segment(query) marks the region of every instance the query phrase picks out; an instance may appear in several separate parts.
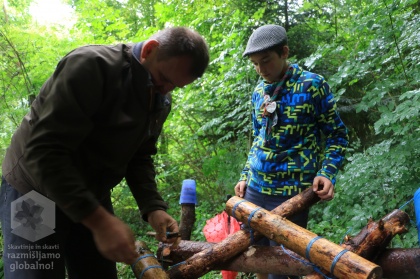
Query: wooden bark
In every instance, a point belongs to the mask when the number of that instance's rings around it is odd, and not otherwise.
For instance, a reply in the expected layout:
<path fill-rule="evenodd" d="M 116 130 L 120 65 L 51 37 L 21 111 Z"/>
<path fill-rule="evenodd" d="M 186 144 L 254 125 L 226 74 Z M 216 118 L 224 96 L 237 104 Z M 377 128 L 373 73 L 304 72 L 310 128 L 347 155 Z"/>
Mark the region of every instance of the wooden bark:
<path fill-rule="evenodd" d="M 339 278 L 359 279 L 366 278 L 382 278 L 382 269 L 377 265 L 323 238 L 320 238 L 315 234 L 289 221 L 284 218 L 273 214 L 239 197 L 232 197 L 226 204 L 227 213 L 262 233 L 267 237 L 286 247 L 300 255 L 306 257 L 316 265 L 326 270 L 330 270 L 333 275 Z"/>
<path fill-rule="evenodd" d="M 400 249 L 395 248 L 393 249 L 387 249 L 382 253 L 380 254 L 375 262 L 381 266 L 382 266 L 384 274 L 384 278 L 395 279 L 420 279 L 420 248 Z"/>
<path fill-rule="evenodd" d="M 306 259 L 291 251 L 278 246 L 273 247 L 259 246 L 251 246 L 248 250 L 226 262 L 218 263 L 214 265 L 214 270 L 228 270 L 241 272 L 266 273 L 284 275 L 290 275 L 303 276 L 311 274 L 313 269 L 305 263 Z M 394 279 L 416 279 L 420 278 L 420 248 L 399 249 L 397 248 L 388 248 L 377 257 L 379 258 L 374 262 L 383 268 L 383 278 Z M 165 261 L 169 266 L 177 264 L 206 249 L 210 249 L 216 245 L 216 243 L 188 241 L 181 241 L 178 247 L 172 251 Z M 162 250 L 168 245 L 161 243 L 156 256 L 161 259 Z"/>
<path fill-rule="evenodd" d="M 396 234 L 401 234 L 407 232 L 405 225 L 409 223 L 410 219 L 406 212 L 396 209 L 381 219 L 377 222 L 370 221 L 359 233 L 359 234 L 352 238 L 346 236 L 347 240 L 340 246 L 368 260 L 375 260 L 378 255 L 386 248 Z M 306 279 L 324 279 L 323 275 L 314 272 L 306 277 Z M 324 270 L 323 273 L 329 276 L 330 274 Z"/>
<path fill-rule="evenodd" d="M 183 240 L 190 240 L 192 228 L 193 228 L 195 221 L 195 204 L 181 204 L 181 217 L 180 224 L 179 228 L 182 241 Z"/>
<path fill-rule="evenodd" d="M 313 270 L 311 266 L 304 264 L 301 260 L 306 261 L 295 253 L 289 250 L 285 250 L 281 247 L 255 246 L 250 246 L 246 251 L 234 257 L 228 261 L 216 263 L 213 267 L 214 270 L 225 270 L 241 272 L 264 273 L 283 275 L 294 275 L 301 276 L 309 274 Z M 206 249 L 211 249 L 218 244 L 207 242 L 181 241 L 178 247 L 172 250 L 170 254 L 165 259 L 166 267 L 179 263 Z M 157 253 L 157 257 L 161 258 L 163 251 L 168 245 L 161 243 Z"/>
<path fill-rule="evenodd" d="M 163 269 L 159 262 L 152 252 L 150 251 L 145 242 L 141 241 L 137 241 L 136 244 L 137 252 L 139 253 L 139 257 L 135 263 L 131 265 L 133 271 L 136 277 L 136 278 L 149 279 L 169 279 L 168 275 Z"/>
<path fill-rule="evenodd" d="M 377 222 L 370 221 L 367 226 L 364 227 L 359 234 L 354 237 L 347 240 L 342 246 L 347 249 L 350 250 L 367 259 L 374 260 L 389 244 L 395 235 L 404 233 L 408 231 L 405 225 L 409 224 L 410 220 L 408 214 L 403 211 L 396 209 Z"/>
<path fill-rule="evenodd" d="M 195 279 L 200 277 L 212 270 L 215 264 L 225 262 L 237 255 L 247 250 L 249 246 L 264 236 L 258 232 L 253 232 L 252 237 L 249 229 L 243 229 L 227 237 L 227 238 L 211 247 L 195 254 L 185 261 L 185 263 L 172 268 L 169 272 L 170 278 L 175 279 Z M 286 201 L 272 211 L 275 214 L 288 218 L 308 208 L 319 201 L 319 197 L 309 188 L 308 189 Z"/>

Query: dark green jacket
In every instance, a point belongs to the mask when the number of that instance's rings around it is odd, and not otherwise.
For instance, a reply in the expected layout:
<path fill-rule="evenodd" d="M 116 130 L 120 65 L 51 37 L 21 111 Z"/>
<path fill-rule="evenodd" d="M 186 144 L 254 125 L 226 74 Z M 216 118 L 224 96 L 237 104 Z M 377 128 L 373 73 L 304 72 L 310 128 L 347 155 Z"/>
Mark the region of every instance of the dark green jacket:
<path fill-rule="evenodd" d="M 78 222 L 96 209 L 99 204 L 98 200 L 109 195 L 109 191 L 125 177 L 144 217 L 148 212 L 158 209 L 167 210 L 167 205 L 157 190 L 152 155 L 156 154 L 156 142 L 170 110 L 170 95 L 164 96 L 154 92 L 149 73 L 137 60 L 142 44 L 124 45 L 107 46 L 93 45 L 79 48 L 71 52 L 60 61 L 55 71 L 42 87 L 39 94 L 13 137 L 2 166 L 3 174 L 8 183 L 22 193 L 35 190 L 43 194 L 55 202 L 73 221 Z"/>

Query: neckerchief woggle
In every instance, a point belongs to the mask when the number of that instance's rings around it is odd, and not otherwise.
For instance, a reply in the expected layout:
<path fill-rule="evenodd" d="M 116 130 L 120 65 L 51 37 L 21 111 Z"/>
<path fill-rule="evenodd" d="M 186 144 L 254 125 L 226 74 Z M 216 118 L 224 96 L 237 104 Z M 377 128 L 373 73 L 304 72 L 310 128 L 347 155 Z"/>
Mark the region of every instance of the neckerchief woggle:
<path fill-rule="evenodd" d="M 292 77 L 293 73 L 293 67 L 289 62 L 287 71 L 279 82 L 272 83 L 268 83 L 264 80 L 264 100 L 260 108 L 263 109 L 263 117 L 266 118 L 265 134 L 264 139 L 264 146 L 268 146 L 271 138 L 272 127 L 276 125 L 278 121 L 277 108 L 277 104 L 276 102 L 280 92 L 282 91 L 286 82 Z"/>

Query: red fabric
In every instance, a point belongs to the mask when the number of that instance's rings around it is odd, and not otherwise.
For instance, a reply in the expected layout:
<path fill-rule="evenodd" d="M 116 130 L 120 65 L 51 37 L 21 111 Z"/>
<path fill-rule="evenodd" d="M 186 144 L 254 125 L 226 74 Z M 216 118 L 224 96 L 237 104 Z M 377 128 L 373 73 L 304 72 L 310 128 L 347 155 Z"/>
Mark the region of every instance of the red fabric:
<path fill-rule="evenodd" d="M 205 237 L 208 242 L 219 242 L 226 238 L 229 235 L 239 230 L 240 230 L 240 224 L 237 220 L 230 216 L 224 211 L 223 212 L 210 219 L 206 221 L 206 225 L 204 226 L 203 231 Z M 221 270 L 223 279 L 235 279 L 238 273 L 234 271 L 229 271 Z"/>

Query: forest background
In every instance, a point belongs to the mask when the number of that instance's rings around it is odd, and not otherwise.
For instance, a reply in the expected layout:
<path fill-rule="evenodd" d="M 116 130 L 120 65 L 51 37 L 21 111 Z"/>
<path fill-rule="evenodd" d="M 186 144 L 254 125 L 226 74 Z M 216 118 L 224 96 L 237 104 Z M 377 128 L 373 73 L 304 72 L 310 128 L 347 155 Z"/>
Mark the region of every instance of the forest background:
<path fill-rule="evenodd" d="M 32 0 L 3 0 L 0 22 L 0 157 L 2 159 L 11 137 L 43 83 L 52 73 L 59 59 L 74 48 L 88 44 L 113 44 L 121 42 L 138 42 L 166 26 L 187 26 L 200 32 L 208 42 L 211 54 L 211 63 L 205 75 L 193 84 L 173 92 L 173 108 L 159 141 L 159 154 L 155 156 L 158 186 L 164 198 L 170 205 L 169 213 L 179 220 L 180 214 L 179 198 L 183 179 L 193 179 L 197 182 L 198 200 L 195 225 L 191 240 L 206 241 L 201 231 L 207 219 L 223 211 L 227 195 L 233 192 L 252 140 L 252 128 L 250 118 L 250 96 L 258 78 L 250 62 L 242 56 L 248 37 L 257 26 L 273 23 L 284 26 L 289 33 L 290 61 L 326 77 L 334 92 L 342 118 L 349 130 L 351 139 L 345 162 L 337 179 L 335 199 L 330 202 L 319 203 L 311 208 L 310 230 L 336 243 L 340 242 L 346 234 L 355 235 L 371 219 L 376 220 L 397 208 L 403 208 L 413 220 L 408 233 L 394 238 L 392 247 L 419 247 L 412 200 L 414 193 L 420 186 L 420 85 L 420 0 L 317 0 L 289 1 L 209 0 L 74 0 L 66 3 L 73 8 L 73 20 L 64 19 L 55 24 L 44 25 L 34 19 L 29 10 Z M 145 233 L 152 229 L 141 220 L 137 207 L 123 181 L 113 192 L 116 214 L 130 225 L 138 238 L 144 238 L 153 249 L 157 246 L 153 239 L 146 239 Z M 132 271 L 126 265 L 119 265 L 119 278 L 132 278 Z M 206 278 L 218 278 L 216 272 Z"/>

